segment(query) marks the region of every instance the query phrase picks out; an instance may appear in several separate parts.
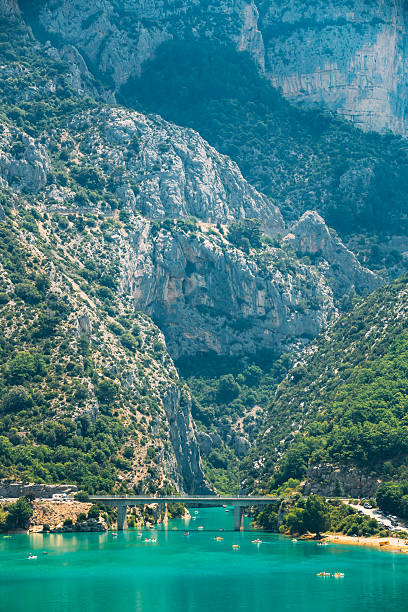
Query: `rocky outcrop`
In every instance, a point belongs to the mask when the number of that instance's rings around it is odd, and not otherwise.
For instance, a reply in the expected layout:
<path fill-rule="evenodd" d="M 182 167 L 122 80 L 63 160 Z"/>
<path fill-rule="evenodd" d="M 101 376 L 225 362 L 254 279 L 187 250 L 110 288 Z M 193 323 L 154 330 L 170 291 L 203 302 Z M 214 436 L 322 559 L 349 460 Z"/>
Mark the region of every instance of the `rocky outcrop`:
<path fill-rule="evenodd" d="M 63 484 L 62 485 L 42 484 L 2 481 L 0 484 L 0 497 L 9 498 L 18 498 L 27 495 L 33 495 L 34 497 L 43 499 L 52 498 L 53 494 L 58 494 L 65 493 L 67 494 L 76 492 L 79 488 L 75 485 Z"/>
<path fill-rule="evenodd" d="M 191 402 L 189 394 L 174 387 L 165 394 L 162 399 L 169 426 L 169 435 L 171 443 L 173 447 L 178 467 L 182 477 L 182 483 L 186 492 L 189 493 L 202 494 L 209 493 L 211 490 L 206 481 L 204 474 L 198 445 L 195 434 L 195 429 L 191 413 Z"/>
<path fill-rule="evenodd" d="M 0 0 L 0 15 L 8 19 L 18 21 L 21 17 L 20 9 L 18 4 L 18 0 Z"/>
<path fill-rule="evenodd" d="M 109 529 L 104 519 L 99 519 L 91 518 L 85 520 L 76 522 L 71 525 L 67 524 L 66 525 L 62 525 L 49 529 L 49 533 L 63 533 L 86 532 L 105 532 Z"/>
<path fill-rule="evenodd" d="M 197 434 L 197 440 L 199 444 L 201 454 L 204 456 L 208 455 L 212 449 L 216 448 L 220 448 L 222 445 L 222 440 L 220 436 L 217 432 L 211 432 L 207 433 L 203 431 L 199 431 Z"/>
<path fill-rule="evenodd" d="M 159 231 L 150 223 L 140 222 L 138 232 L 133 235 L 133 252 L 129 253 L 130 260 L 125 263 L 126 283 L 138 309 L 148 313 L 164 331 L 169 352 L 176 358 L 206 351 L 230 355 L 251 354 L 263 349 L 271 350 L 277 353 L 301 345 L 317 335 L 336 311 L 331 290 L 322 275 L 310 266 L 300 264 L 282 249 L 266 248 L 262 255 L 253 252 L 249 255 L 231 245 L 218 231 L 202 232 L 198 227 L 191 231 L 176 227 Z M 293 267 L 292 273 L 287 270 L 288 260 Z"/>
<path fill-rule="evenodd" d="M 140 212 L 147 218 L 180 217 L 194 216 L 205 221 L 226 223 L 245 218 L 259 218 L 268 233 L 273 234 L 283 231 L 284 225 L 280 211 L 268 198 L 258 192 L 243 178 L 238 166 L 227 157 L 220 154 L 193 130 L 180 127 L 163 120 L 158 116 L 146 116 L 139 113 L 117 108 L 107 108 L 73 119 L 72 130 L 85 129 L 84 146 L 95 161 L 96 165 L 122 204 Z"/>
<path fill-rule="evenodd" d="M 381 284 L 380 277 L 360 264 L 354 254 L 348 249 L 344 245 L 335 233 L 328 228 L 323 219 L 316 211 L 307 211 L 292 227 L 290 233 L 285 236 L 284 241 L 289 245 L 301 256 L 307 255 L 313 258 L 320 257 L 326 260 L 334 272 L 331 284 L 334 295 L 338 298 L 348 293 L 352 288 L 359 294 L 365 294 L 371 292 Z"/>
<path fill-rule="evenodd" d="M 120 7 L 112 0 L 97 0 L 90 5 L 83 0 L 59 0 L 54 2 L 47 1 L 39 16 L 40 25 L 53 37 L 58 37 L 76 46 L 88 60 L 90 67 L 110 80 L 113 90 L 117 89 L 133 75 L 140 75 L 144 62 L 152 56 L 159 45 L 166 40 L 191 36 L 231 41 L 238 50 L 248 51 L 260 69 L 290 99 L 311 105 L 316 104 L 338 111 L 364 129 L 390 130 L 406 135 L 407 127 L 405 118 L 408 96 L 405 76 L 408 60 L 407 30 L 408 14 L 405 0 L 380 0 L 322 1 L 288 0 L 265 3 L 261 0 L 235 0 L 231 2 L 174 2 L 169 0 L 159 3 L 151 1 L 141 3 L 134 0 L 123 2 Z"/>
<path fill-rule="evenodd" d="M 371 476 L 355 467 L 349 466 L 337 466 L 330 464 L 321 464 L 308 467 L 306 479 L 303 489 L 303 494 L 308 495 L 314 493 L 329 497 L 336 497 L 346 496 L 356 498 L 370 498 L 375 497 L 378 486 L 381 484 L 381 480 L 374 476 Z"/>
<path fill-rule="evenodd" d="M 31 137 L 17 129 L 2 124 L 0 136 L 0 185 L 9 185 L 16 191 L 35 193 L 45 186 L 47 181 L 47 175 L 50 169 L 50 163 L 48 155 L 44 147 Z"/>

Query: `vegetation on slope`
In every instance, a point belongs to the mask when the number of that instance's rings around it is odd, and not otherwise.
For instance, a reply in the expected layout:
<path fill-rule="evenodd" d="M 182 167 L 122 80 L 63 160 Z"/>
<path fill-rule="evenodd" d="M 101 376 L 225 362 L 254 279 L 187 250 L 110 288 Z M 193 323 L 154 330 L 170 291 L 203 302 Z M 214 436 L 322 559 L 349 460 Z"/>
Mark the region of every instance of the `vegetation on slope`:
<path fill-rule="evenodd" d="M 36 211 L 37 219 L 31 217 L 45 239 L 38 237 L 35 246 L 24 240 L 19 218 L 28 219 L 27 210 L 9 212 L 10 216 L 0 226 L 0 259 L 2 263 L 0 321 L 1 334 L 0 359 L 0 478 L 53 482 L 75 482 L 89 491 L 111 491 L 122 480 L 122 489 L 144 487 L 154 491 L 163 484 L 163 462 L 170 449 L 167 430 L 157 424 L 163 419 L 159 387 L 176 374 L 169 358 L 164 360 L 162 349 L 154 355 L 161 335 L 144 316 L 135 317 L 111 291 L 106 295 L 103 278 L 115 283 L 111 267 L 115 265 L 115 251 L 106 247 L 106 269 L 99 271 L 84 258 L 85 266 L 78 256 L 95 240 L 102 248 L 104 243 L 99 227 L 100 221 L 92 215 L 92 240 L 87 230 L 83 231 L 81 250 L 76 232 L 71 239 L 76 245 L 76 256 L 66 232 L 64 249 L 54 237 L 58 232 L 57 222 Z M 158 437 L 152 446 L 151 428 L 158 428 Z M 75 224 L 66 217 L 67 229 L 73 229 Z M 51 242 L 62 254 L 53 253 Z M 71 263 L 64 263 L 63 256 L 71 258 Z M 88 218 L 81 217 L 86 228 Z M 84 315 L 84 329 L 79 323 Z M 103 265 L 104 259 L 99 257 L 99 266 Z"/>
<path fill-rule="evenodd" d="M 383 529 L 375 518 L 358 514 L 356 510 L 339 500 L 328 500 L 318 495 L 310 495 L 306 500 L 299 493 L 295 494 L 291 500 L 285 502 L 277 501 L 276 505 L 271 505 L 264 509 L 255 513 L 255 522 L 268 530 L 283 533 L 289 533 L 293 535 L 302 535 L 308 533 L 316 534 L 317 538 L 324 532 L 340 533 L 352 536 L 378 536 L 383 537 L 392 534 L 387 530 Z M 287 487 L 285 491 L 281 489 L 281 494 L 294 493 Z"/>
<path fill-rule="evenodd" d="M 183 391 L 173 364 L 165 349 L 163 336 L 148 317 L 134 311 L 121 267 L 128 255 L 127 231 L 135 220 L 129 211 L 118 211 L 119 204 L 90 159 L 81 165 L 67 162 L 70 156 L 87 159 L 67 130 L 75 114 L 99 106 L 87 97 L 79 97 L 71 88 L 69 71 L 65 65 L 44 53 L 44 48 L 32 41 L 23 25 L 2 23 L 0 49 L 3 74 L 0 83 L 0 140 L 4 157 L 19 172 L 6 174 L 0 192 L 0 478 L 45 482 L 74 482 L 90 492 L 130 491 L 171 491 L 182 483 L 177 470 L 163 400 L 169 391 Z M 45 197 L 36 186 L 45 168 Z M 27 152 L 35 158 L 31 167 L 25 157 Z M 72 199 L 70 206 L 64 206 L 66 192 Z M 37 137 L 32 142 L 26 135 Z"/>
<path fill-rule="evenodd" d="M 264 421 L 265 414 L 278 384 L 285 374 L 291 362 L 290 356 L 286 354 L 277 359 L 269 353 L 261 353 L 249 362 L 247 358 L 218 358 L 214 356 L 206 355 L 194 360 L 185 360 L 177 364 L 191 391 L 192 397 L 192 414 L 199 430 L 211 437 L 210 447 L 202 446 L 202 454 L 207 476 L 219 493 L 239 493 L 239 462 L 256 439 Z"/>
<path fill-rule="evenodd" d="M 247 487 L 256 490 L 272 491 L 290 478 L 303 479 L 308 466 L 323 463 L 358 465 L 368 472 L 396 479 L 407 479 L 406 459 L 408 452 L 408 383 L 408 335 L 407 276 L 399 280 L 375 292 L 360 302 L 351 313 L 343 316 L 312 345 L 309 356 L 295 366 L 278 388 L 271 407 L 266 430 L 260 437 L 254 453 L 244 461 L 243 469 L 246 474 Z M 277 470 L 274 462 L 280 458 Z"/>

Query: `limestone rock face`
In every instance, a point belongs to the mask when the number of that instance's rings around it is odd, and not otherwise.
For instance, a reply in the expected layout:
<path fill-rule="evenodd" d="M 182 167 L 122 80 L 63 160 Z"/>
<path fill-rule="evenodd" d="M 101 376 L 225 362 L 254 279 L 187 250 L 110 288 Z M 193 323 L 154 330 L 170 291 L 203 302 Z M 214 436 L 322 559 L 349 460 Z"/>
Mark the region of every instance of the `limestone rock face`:
<path fill-rule="evenodd" d="M 295 225 L 283 241 L 281 247 L 263 246 L 261 253 L 254 250 L 246 253 L 229 242 L 227 230 L 223 233 L 206 224 L 198 224 L 193 228 L 182 223 L 163 224 L 160 229 L 155 224 L 140 220 L 132 237 L 132 248 L 129 252 L 129 260 L 124 263 L 124 282 L 134 299 L 135 307 L 150 315 L 164 332 L 170 354 L 175 358 L 210 351 L 220 355 L 238 355 L 254 353 L 263 349 L 278 353 L 300 347 L 316 336 L 337 312 L 337 302 L 353 288 L 360 295 L 370 292 L 381 283 L 381 279 L 361 265 L 351 251 L 345 247 L 337 236 L 332 235 L 321 217 L 316 212 L 308 211 Z M 308 260 L 298 259 L 310 255 Z"/>
<path fill-rule="evenodd" d="M 265 71 L 274 85 L 281 87 L 284 95 L 296 101 L 325 106 L 338 111 L 364 129 L 389 130 L 404 134 L 407 130 L 405 111 L 407 103 L 407 86 L 403 75 L 406 71 L 408 58 L 406 29 L 408 21 L 407 4 L 402 0 L 376 0 L 328 1 L 286 0 L 282 2 L 270 2 L 262 16 L 260 28 L 266 40 Z"/>
<path fill-rule="evenodd" d="M 332 284 L 334 294 L 339 297 L 349 292 L 352 287 L 359 293 L 367 293 L 372 291 L 381 284 L 381 279 L 374 273 L 361 265 L 354 254 L 347 248 L 336 235 L 332 234 L 321 216 L 315 211 L 307 211 L 293 226 L 290 233 L 283 240 L 292 246 L 297 253 L 314 257 L 322 256 L 335 271 Z"/>
<path fill-rule="evenodd" d="M 165 332 L 167 347 L 174 358 L 206 351 L 213 351 L 218 354 L 249 354 L 264 349 L 280 352 L 315 337 L 336 311 L 332 291 L 322 274 L 293 260 L 294 268 L 293 274 L 283 271 L 285 267 L 278 260 L 285 255 L 278 249 L 272 249 L 263 261 L 254 253 L 248 255 L 233 246 L 219 235 L 209 234 L 197 229 L 195 233 L 177 229 L 170 231 L 163 229 L 158 233 L 150 223 L 141 222 L 133 238 L 133 253 L 126 265 L 129 288 L 137 308 L 149 314 Z"/>
<path fill-rule="evenodd" d="M 18 5 L 18 0 L 0 0 L 0 14 L 8 19 L 14 19 L 19 20 L 21 16 L 20 9 Z"/>
<path fill-rule="evenodd" d="M 226 223 L 245 218 L 259 218 L 268 234 L 283 232 L 284 224 L 280 211 L 267 197 L 261 194 L 244 179 L 237 165 L 227 157 L 219 153 L 193 130 L 177 126 L 163 120 L 158 116 L 148 117 L 139 113 L 117 108 L 108 108 L 73 119 L 72 129 L 87 129 L 86 146 L 100 170 L 112 184 L 116 195 L 124 205 L 139 211 L 144 216 L 150 218 L 194 216 L 205 221 Z"/>
<path fill-rule="evenodd" d="M 182 394 L 180 390 L 174 387 L 163 397 L 163 403 L 169 425 L 170 438 L 174 451 L 178 467 L 182 475 L 184 488 L 187 493 L 205 494 L 210 492 L 210 488 L 207 485 L 203 470 L 199 449 L 195 434 L 195 429 L 191 413 L 191 401 L 190 397 L 187 393 Z"/>
<path fill-rule="evenodd" d="M 211 451 L 212 449 L 216 448 L 220 448 L 222 444 L 222 440 L 220 436 L 217 432 L 213 432 L 207 433 L 200 430 L 197 434 L 197 439 L 200 449 L 200 451 L 203 456 L 207 456 Z"/>
<path fill-rule="evenodd" d="M 0 496 L 7 498 L 18 498 L 27 495 L 32 495 L 36 498 L 47 499 L 51 499 L 54 494 L 61 494 L 63 493 L 68 494 L 77 492 L 78 488 L 76 485 L 65 484 L 59 485 L 42 484 L 32 483 L 18 482 L 0 481 Z"/>
<path fill-rule="evenodd" d="M 3 124 L 0 136 L 0 182 L 2 182 L 3 186 L 8 184 L 17 192 L 25 192 L 36 193 L 46 185 L 50 164 L 47 152 L 43 146 L 31 137 L 14 128 L 10 128 Z"/>
<path fill-rule="evenodd" d="M 353 466 L 341 466 L 329 464 L 320 464 L 309 467 L 307 473 L 306 480 L 303 491 L 305 495 L 316 493 L 325 496 L 348 496 L 356 498 L 370 498 L 375 497 L 377 489 L 381 482 L 378 478 L 369 475 L 365 472 Z"/>
<path fill-rule="evenodd" d="M 52 35 L 60 35 L 65 42 L 73 44 L 89 59 L 90 67 L 109 78 L 113 90 L 117 90 L 130 76 L 140 75 L 145 61 L 150 58 L 161 43 L 175 37 L 195 36 L 232 42 L 238 50 L 246 50 L 275 86 L 281 87 L 285 96 L 298 102 L 323 106 L 338 111 L 364 129 L 389 130 L 402 134 L 407 133 L 406 112 L 408 97 L 405 75 L 408 61 L 407 35 L 408 9 L 404 0 L 349 0 L 315 0 L 289 0 L 265 2 L 261 0 L 240 0 L 202 3 L 197 0 L 166 0 L 162 2 L 127 0 L 118 5 L 112 0 L 96 0 L 90 4 L 82 0 L 47 0 L 39 16 L 40 25 Z"/>

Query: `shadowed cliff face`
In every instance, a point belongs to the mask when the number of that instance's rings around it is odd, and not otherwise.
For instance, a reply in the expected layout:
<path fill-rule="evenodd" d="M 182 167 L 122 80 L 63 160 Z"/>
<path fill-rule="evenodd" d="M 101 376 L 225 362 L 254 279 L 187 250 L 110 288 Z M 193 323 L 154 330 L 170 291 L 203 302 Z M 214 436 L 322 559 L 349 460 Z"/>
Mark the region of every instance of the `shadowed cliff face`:
<path fill-rule="evenodd" d="M 362 293 L 372 290 L 380 283 L 378 277 L 361 266 L 352 253 L 343 246 L 339 239 L 332 237 L 322 219 L 315 213 L 309 213 L 294 226 L 279 248 L 263 245 L 261 250 L 252 249 L 247 253 L 231 244 L 222 233 L 207 224 L 201 224 L 193 230 L 174 224 L 159 228 L 151 223 L 141 222 L 133 235 L 133 248 L 125 265 L 129 290 L 135 301 L 135 306 L 150 315 L 164 331 L 168 348 L 174 358 L 210 351 L 220 355 L 235 355 L 254 354 L 258 351 L 265 350 L 279 353 L 301 347 L 320 332 L 337 312 L 337 300 L 352 288 Z M 299 250 L 299 256 L 310 255 L 317 257 L 313 265 L 298 259 L 293 248 Z"/>
<path fill-rule="evenodd" d="M 364 129 L 390 130 L 403 135 L 407 130 L 405 115 L 408 97 L 405 77 L 408 60 L 406 27 L 408 19 L 405 0 L 380 0 L 322 1 L 290 0 L 266 2 L 262 0 L 225 2 L 140 2 L 133 0 L 119 2 L 96 0 L 91 5 L 83 0 L 43 0 L 37 19 L 43 36 L 75 45 L 87 60 L 91 69 L 110 81 L 112 89 L 117 90 L 131 77 L 140 75 L 143 63 L 154 55 L 156 49 L 167 40 L 192 36 L 233 42 L 237 49 L 248 51 L 261 71 L 292 100 L 326 107 L 339 112 Z M 30 3 L 22 0 L 21 5 L 28 11 Z"/>

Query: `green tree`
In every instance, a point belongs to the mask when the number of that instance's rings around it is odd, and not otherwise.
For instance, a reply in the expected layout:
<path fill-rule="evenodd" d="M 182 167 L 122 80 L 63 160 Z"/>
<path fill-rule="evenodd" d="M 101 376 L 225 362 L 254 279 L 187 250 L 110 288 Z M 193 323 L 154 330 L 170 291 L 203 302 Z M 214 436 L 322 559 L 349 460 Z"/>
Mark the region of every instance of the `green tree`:
<path fill-rule="evenodd" d="M 101 510 L 99 506 L 94 504 L 95 505 L 92 505 L 88 512 L 88 518 L 91 519 L 99 519 L 100 514 Z"/>
<path fill-rule="evenodd" d="M 25 388 L 21 386 L 16 386 L 10 388 L 3 397 L 1 404 L 1 411 L 4 413 L 14 413 L 28 408 L 32 406 L 33 402 L 31 397 Z"/>
<path fill-rule="evenodd" d="M 292 534 L 294 533 L 303 534 L 307 529 L 305 526 L 305 516 L 306 512 L 304 508 L 297 507 L 288 513 L 285 521 L 289 529 Z"/>
<path fill-rule="evenodd" d="M 395 514 L 399 515 L 400 511 L 401 502 L 403 495 L 403 490 L 401 484 L 392 482 L 385 482 L 380 485 L 377 491 L 376 498 L 378 504 L 381 510 Z"/>
<path fill-rule="evenodd" d="M 307 499 L 305 505 L 305 511 L 303 517 L 303 523 L 306 530 L 316 534 L 317 537 L 320 537 L 320 533 L 328 528 L 330 524 L 329 519 L 329 508 L 325 499 L 320 496 L 312 494 Z"/>
<path fill-rule="evenodd" d="M 225 403 L 229 402 L 238 397 L 240 391 L 240 387 L 236 382 L 232 374 L 228 374 L 220 377 L 218 385 L 217 394 L 217 400 L 221 402 Z"/>
<path fill-rule="evenodd" d="M 99 401 L 106 404 L 114 401 L 116 397 L 118 389 L 116 384 L 106 379 L 102 379 L 96 387 L 95 390 L 96 395 Z"/>
<path fill-rule="evenodd" d="M 12 383 L 20 383 L 28 380 L 37 375 L 44 375 L 46 371 L 45 362 L 40 355 L 26 351 L 21 351 L 10 361 L 7 374 Z"/>
<path fill-rule="evenodd" d="M 15 294 L 25 302 L 31 305 L 36 304 L 41 301 L 42 297 L 40 293 L 37 288 L 33 285 L 29 283 L 20 283 L 15 286 Z"/>
<path fill-rule="evenodd" d="M 15 503 L 10 504 L 7 509 L 8 512 L 6 520 L 6 528 L 9 529 L 19 529 L 17 528 L 25 529 L 28 527 L 29 521 L 33 514 L 33 510 L 27 499 L 24 497 L 18 499 Z"/>

